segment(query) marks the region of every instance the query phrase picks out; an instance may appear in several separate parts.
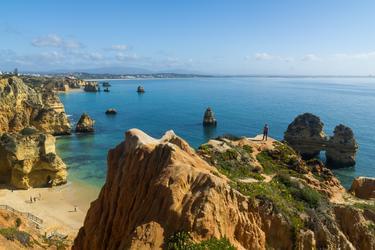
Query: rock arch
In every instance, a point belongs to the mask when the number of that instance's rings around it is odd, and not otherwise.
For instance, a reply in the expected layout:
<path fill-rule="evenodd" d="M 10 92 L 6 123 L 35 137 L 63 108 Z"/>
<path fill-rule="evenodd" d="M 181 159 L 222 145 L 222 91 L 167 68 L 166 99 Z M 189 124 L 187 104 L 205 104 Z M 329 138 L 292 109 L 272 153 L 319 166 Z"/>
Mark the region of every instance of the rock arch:
<path fill-rule="evenodd" d="M 288 127 L 284 135 L 284 140 L 293 148 L 301 154 L 303 158 L 308 159 L 315 157 L 322 151 L 326 150 L 326 157 L 328 165 L 335 167 L 346 167 L 355 165 L 355 158 L 358 147 L 352 129 L 342 124 L 336 126 L 333 133 L 333 136 L 327 136 L 323 130 L 324 125 L 318 116 L 310 113 L 303 113 L 305 114 L 298 115 Z"/>

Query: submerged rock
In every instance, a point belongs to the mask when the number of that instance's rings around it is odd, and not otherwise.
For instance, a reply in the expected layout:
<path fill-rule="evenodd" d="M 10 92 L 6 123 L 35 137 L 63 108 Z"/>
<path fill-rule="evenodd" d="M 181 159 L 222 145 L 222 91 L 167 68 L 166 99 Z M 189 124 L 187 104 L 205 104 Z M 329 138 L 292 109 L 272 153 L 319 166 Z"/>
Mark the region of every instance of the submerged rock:
<path fill-rule="evenodd" d="M 213 112 L 210 107 L 208 107 L 205 112 L 204 114 L 203 123 L 204 126 L 215 126 L 217 125 L 217 121 Z"/>
<path fill-rule="evenodd" d="M 19 77 L 12 77 L 8 78 L 0 79 L 0 132 L 18 132 L 24 128 L 29 126 L 33 126 L 45 133 L 49 133 L 55 135 L 70 134 L 71 130 L 70 122 L 65 113 L 63 105 L 57 95 L 50 91 L 38 91 L 28 86 Z"/>
<path fill-rule="evenodd" d="M 76 126 L 76 130 L 74 131 L 81 133 L 85 133 L 94 132 L 94 126 L 95 122 L 87 113 L 83 113 L 80 118 Z"/>
<path fill-rule="evenodd" d="M 137 92 L 140 93 L 144 93 L 145 91 L 144 87 L 142 86 L 138 86 L 137 88 Z"/>
<path fill-rule="evenodd" d="M 107 109 L 105 113 L 105 114 L 109 115 L 113 115 L 117 114 L 117 111 L 115 109 L 111 108 L 112 109 Z"/>
<path fill-rule="evenodd" d="M 34 128 L 25 128 L 19 133 L 4 133 L 0 138 L 0 183 L 6 184 L 21 189 L 27 189 L 31 187 L 44 187 L 58 185 L 66 183 L 67 179 L 67 173 L 66 166 L 59 156 L 56 155 L 55 148 L 55 139 L 52 135 L 41 133 Z"/>
<path fill-rule="evenodd" d="M 351 187 L 349 191 L 359 198 L 364 199 L 375 199 L 375 178 L 367 177 L 358 177 L 353 180 Z"/>
<path fill-rule="evenodd" d="M 334 130 L 334 134 L 328 141 L 326 149 L 326 153 L 327 163 L 332 166 L 336 167 L 347 166 L 351 166 L 355 165 L 355 159 L 356 153 L 358 149 L 358 145 L 356 142 L 352 129 L 341 124 L 336 126 Z"/>

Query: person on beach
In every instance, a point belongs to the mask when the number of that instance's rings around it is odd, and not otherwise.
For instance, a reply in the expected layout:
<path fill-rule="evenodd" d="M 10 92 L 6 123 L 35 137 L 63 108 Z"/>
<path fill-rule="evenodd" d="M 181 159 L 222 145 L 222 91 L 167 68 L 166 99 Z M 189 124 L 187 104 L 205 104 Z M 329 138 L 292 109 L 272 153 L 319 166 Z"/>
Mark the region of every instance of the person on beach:
<path fill-rule="evenodd" d="M 269 129 L 268 124 L 265 124 L 264 128 L 263 129 L 263 136 L 262 140 L 266 140 L 267 142 Z"/>
<path fill-rule="evenodd" d="M 30 203 L 34 202 L 33 201 L 32 197 L 30 195 Z"/>

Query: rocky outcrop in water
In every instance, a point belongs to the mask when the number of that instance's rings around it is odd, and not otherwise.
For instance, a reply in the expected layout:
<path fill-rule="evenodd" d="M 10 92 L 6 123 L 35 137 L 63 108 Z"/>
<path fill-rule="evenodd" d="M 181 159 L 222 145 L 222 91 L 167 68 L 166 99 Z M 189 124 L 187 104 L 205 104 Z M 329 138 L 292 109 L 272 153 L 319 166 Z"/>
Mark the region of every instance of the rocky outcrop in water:
<path fill-rule="evenodd" d="M 336 126 L 334 130 L 334 134 L 329 140 L 327 144 L 326 151 L 326 156 L 328 164 L 335 166 L 351 166 L 355 165 L 355 159 L 356 153 L 358 149 L 358 145 L 356 142 L 352 129 L 341 124 Z"/>
<path fill-rule="evenodd" d="M 204 114 L 203 121 L 203 125 L 206 126 L 215 126 L 217 125 L 217 121 L 213 112 L 210 107 L 208 107 L 205 112 Z"/>
<path fill-rule="evenodd" d="M 111 108 L 109 109 L 107 109 L 105 113 L 105 114 L 109 115 L 113 115 L 117 114 L 117 111 L 115 109 Z"/>
<path fill-rule="evenodd" d="M 0 138 L 0 183 L 10 185 L 16 188 L 25 189 L 32 187 L 42 187 L 58 185 L 66 183 L 67 173 L 66 167 L 63 161 L 56 155 L 55 148 L 55 138 L 51 135 L 40 133 L 34 128 L 25 128 L 19 133 L 4 133 Z"/>
<path fill-rule="evenodd" d="M 144 87 L 142 86 L 138 86 L 137 88 L 137 92 L 140 93 L 144 93 L 145 91 Z"/>
<path fill-rule="evenodd" d="M 71 126 L 69 121 L 66 115 L 62 104 L 56 94 L 52 92 L 39 92 L 23 83 L 21 79 L 17 77 L 12 77 L 8 78 L 0 79 L 0 132 L 17 132 L 28 126 L 33 126 L 46 133 L 50 133 L 54 135 L 70 134 Z"/>
<path fill-rule="evenodd" d="M 356 249 L 375 249 L 375 242 L 369 220 L 365 218 L 362 210 L 347 204 L 336 204 L 332 201 L 345 192 L 335 177 L 323 165 L 315 172 L 290 148 L 282 143 L 267 141 L 268 144 L 244 139 L 236 141 L 225 139 L 209 144 L 202 145 L 197 154 L 187 143 L 172 132 L 168 132 L 159 140 L 150 137 L 137 129 L 132 129 L 126 133 L 126 140 L 108 153 L 108 171 L 106 181 L 97 200 L 92 203 L 84 222 L 74 243 L 73 249 L 162 249 L 174 242 L 185 244 L 186 237 L 181 237 L 181 232 L 188 232 L 192 240 L 197 243 L 210 239 L 220 239 L 224 237 L 238 249 Z M 261 163 L 262 168 L 255 167 Z"/>
<path fill-rule="evenodd" d="M 94 126 L 95 122 L 87 113 L 83 113 L 80 118 L 76 126 L 76 127 L 75 131 L 81 133 L 87 133 L 94 132 Z"/>
<path fill-rule="evenodd" d="M 375 199 L 375 178 L 367 177 L 357 177 L 357 178 L 353 180 L 351 187 L 349 191 L 355 195 L 356 196 L 363 199 Z"/>
<path fill-rule="evenodd" d="M 87 81 L 84 87 L 84 91 L 89 92 L 96 92 L 100 91 L 100 88 L 97 82 L 93 81 Z"/>
<path fill-rule="evenodd" d="M 318 156 L 321 151 L 325 150 L 326 152 L 327 163 L 332 167 L 346 167 L 355 165 L 355 158 L 358 147 L 352 130 L 348 127 L 341 124 L 334 129 L 334 135 L 328 139 L 323 130 L 324 125 L 321 121 L 319 117 L 309 113 L 305 113 L 296 117 L 292 123 L 288 127 L 284 135 L 284 140 L 306 159 L 309 159 Z"/>

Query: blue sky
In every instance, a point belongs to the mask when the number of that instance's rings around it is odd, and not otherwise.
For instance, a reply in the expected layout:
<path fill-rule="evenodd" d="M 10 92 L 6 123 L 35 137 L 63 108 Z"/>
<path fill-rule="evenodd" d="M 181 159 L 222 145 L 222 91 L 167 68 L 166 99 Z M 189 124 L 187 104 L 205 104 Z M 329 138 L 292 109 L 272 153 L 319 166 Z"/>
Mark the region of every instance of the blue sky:
<path fill-rule="evenodd" d="M 0 27 L 0 70 L 8 70 L 17 67 L 21 70 L 85 69 L 109 67 L 135 67 L 158 71 L 185 70 L 195 72 L 226 74 L 351 74 L 365 75 L 375 74 L 375 1 L 319 0 L 310 1 L 294 0 L 237 1 L 221 0 L 180 0 L 88 1 L 2 0 L 1 4 Z"/>

